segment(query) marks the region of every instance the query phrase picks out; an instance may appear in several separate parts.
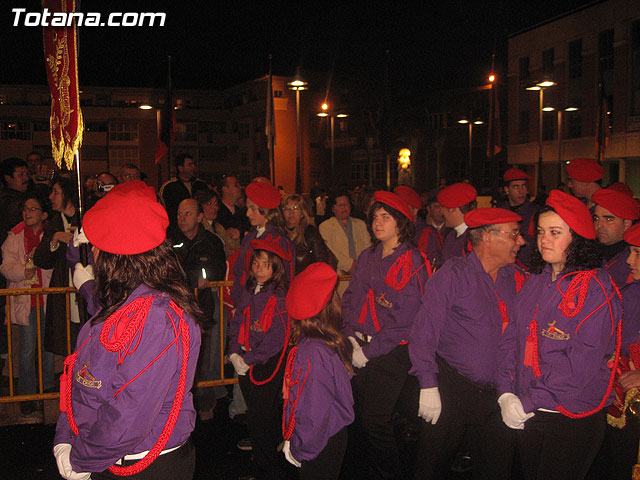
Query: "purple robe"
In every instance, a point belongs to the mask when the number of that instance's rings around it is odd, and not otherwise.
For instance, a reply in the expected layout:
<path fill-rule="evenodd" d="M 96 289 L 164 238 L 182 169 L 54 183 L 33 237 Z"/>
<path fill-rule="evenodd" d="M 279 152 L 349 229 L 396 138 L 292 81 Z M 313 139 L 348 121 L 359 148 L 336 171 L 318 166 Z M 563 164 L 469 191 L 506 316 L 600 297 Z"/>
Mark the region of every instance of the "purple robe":
<path fill-rule="evenodd" d="M 433 269 L 440 267 L 443 263 L 442 259 L 443 241 L 442 232 L 437 230 L 433 225 L 428 225 L 423 231 L 417 242 L 419 251 L 425 256 L 432 266 Z"/>
<path fill-rule="evenodd" d="M 622 336 L 622 348 L 623 354 L 627 356 L 629 354 L 628 347 L 630 343 L 640 343 L 640 281 L 634 281 L 623 286 L 621 289 L 624 311 L 624 316 Z M 640 368 L 638 365 L 636 368 Z"/>
<path fill-rule="evenodd" d="M 294 414 L 295 426 L 290 441 L 291 453 L 297 461 L 309 461 L 315 459 L 327 445 L 329 438 L 354 421 L 353 399 L 349 374 L 339 357 L 324 341 L 302 336 L 299 341 L 292 372 L 292 380 L 299 379 L 299 383 L 291 386 L 289 390 L 290 402 L 298 401 Z M 285 419 L 289 422 L 292 406 L 288 402 L 285 406 Z"/>
<path fill-rule="evenodd" d="M 442 263 L 446 262 L 449 258 L 460 257 L 467 255 L 471 249 L 468 243 L 468 228 L 462 235 L 458 236 L 455 229 L 451 229 L 445 238 L 442 249 Z"/>
<path fill-rule="evenodd" d="M 565 292 L 574 275 L 553 281 L 551 268 L 548 264 L 541 274 L 532 275 L 516 298 L 510 323 L 505 332 L 500 346 L 501 360 L 498 376 L 498 394 L 509 392 L 516 394 L 522 402 L 525 412 L 531 412 L 539 408 L 555 410 L 559 405 L 574 413 L 588 411 L 599 405 L 606 391 L 611 371 L 606 364 L 614 352 L 615 328 L 622 315 L 622 303 L 614 291 L 610 276 L 600 268 L 590 282 L 585 300 L 580 312 L 571 317 L 565 317 L 559 307 L 562 299 L 559 288 Z M 541 375 L 536 378 L 532 367 L 524 365 L 526 344 L 533 318 L 536 317 L 536 328 L 538 359 Z M 604 405 L 610 404 L 614 396 L 613 390 Z M 606 297 L 611 297 L 610 308 L 604 304 Z"/>
<path fill-rule="evenodd" d="M 350 283 L 342 298 L 343 332 L 346 336 L 354 336 L 355 331 L 372 337 L 371 341 L 363 347 L 363 352 L 369 360 L 388 353 L 399 344 L 408 339 L 413 318 L 418 308 L 428 276 L 427 268 L 420 253 L 406 243 L 399 246 L 392 254 L 382 259 L 382 243 L 368 247 L 358 257 Z M 385 280 L 390 269 L 398 259 L 405 254 L 409 255 L 410 261 L 408 265 L 410 278 L 402 289 L 393 281 L 402 276 L 400 271 L 398 278 Z M 374 307 L 379 331 L 371 311 L 371 302 Z M 366 314 L 362 316 L 364 306 Z"/>
<path fill-rule="evenodd" d="M 496 283 L 484 269 L 475 252 L 463 257 L 453 257 L 428 280 L 420 308 L 414 319 L 409 342 L 409 353 L 413 367 L 409 373 L 417 376 L 421 388 L 438 387 L 436 354 L 443 358 L 449 365 L 473 382 L 485 385 L 495 385 L 495 371 L 498 359 L 498 345 L 502 335 L 503 321 L 498 304 L 501 300 L 507 307 L 508 314 L 518 287 L 526 280 L 524 275 L 516 265 L 505 266 L 498 271 Z"/>
<path fill-rule="evenodd" d="M 265 289 L 256 294 L 249 294 L 244 298 L 244 302 L 237 306 L 229 330 L 229 354 L 237 353 L 241 356 L 248 365 L 260 364 L 266 364 L 268 360 L 283 350 L 285 338 L 289 324 L 289 320 L 285 304 L 285 294 L 281 290 L 276 291 L 273 285 L 268 285 Z M 242 347 L 239 337 L 241 327 L 245 321 L 244 317 L 246 308 L 250 314 L 249 327 L 249 348 L 246 352 Z M 276 303 L 270 320 L 270 325 L 265 332 L 261 325 L 261 315 L 271 297 L 275 298 Z"/>
<path fill-rule="evenodd" d="M 627 245 L 624 249 L 615 255 L 608 261 L 603 259 L 603 263 L 602 267 L 609 273 L 617 286 L 621 287 L 628 283 L 633 281 L 631 274 L 630 268 L 626 261 L 630 254 L 630 247 Z"/>
<path fill-rule="evenodd" d="M 100 341 L 100 333 L 104 323 L 93 325 L 88 321 L 80 330 L 76 350 L 78 354 L 73 370 L 72 395 L 73 414 L 80 433 L 76 437 L 71 430 L 66 414 L 61 413 L 57 423 L 54 444 L 71 443 L 70 461 L 75 472 L 102 472 L 124 456 L 151 450 L 164 427 L 176 393 L 182 362 L 182 349 L 177 353 L 175 340 L 179 322 L 178 317 L 169 306 L 169 297 L 141 284 L 129 297 L 125 305 L 136 299 L 156 295 L 142 330 L 137 336 L 140 344 L 119 363 L 119 352 L 108 352 Z M 188 439 L 195 426 L 195 412 L 191 392 L 200 345 L 200 328 L 185 312 L 184 317 L 189 329 L 189 353 L 186 388 L 179 417 L 165 449 L 180 446 Z M 137 375 L 139 376 L 115 396 L 116 392 Z"/>

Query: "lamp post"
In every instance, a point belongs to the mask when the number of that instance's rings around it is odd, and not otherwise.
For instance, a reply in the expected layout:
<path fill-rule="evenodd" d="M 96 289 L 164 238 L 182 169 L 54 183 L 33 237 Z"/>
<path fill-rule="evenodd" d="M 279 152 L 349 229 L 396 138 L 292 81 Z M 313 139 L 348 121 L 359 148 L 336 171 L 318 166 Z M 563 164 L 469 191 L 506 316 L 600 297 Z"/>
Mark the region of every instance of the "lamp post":
<path fill-rule="evenodd" d="M 557 111 L 557 132 L 558 154 L 558 175 L 559 181 L 562 181 L 562 134 L 563 116 L 563 112 L 575 112 L 581 109 L 577 106 L 569 106 L 562 108 L 557 109 L 550 106 L 546 106 L 541 110 L 549 112 L 552 111 Z"/>
<path fill-rule="evenodd" d="M 301 152 L 301 136 L 300 113 L 300 91 L 308 89 L 307 88 L 308 83 L 301 80 L 298 73 L 295 80 L 287 83 L 290 90 L 294 90 L 296 93 L 296 152 L 295 179 L 295 190 L 298 194 L 302 193 L 302 175 Z"/>
<path fill-rule="evenodd" d="M 469 147 L 468 156 L 468 173 L 469 179 L 471 182 L 472 170 L 472 159 L 473 137 L 473 125 L 481 125 L 485 123 L 479 119 L 472 121 L 466 118 L 458 120 L 458 123 L 468 125 L 468 143 Z"/>
<path fill-rule="evenodd" d="M 329 117 L 330 121 L 330 144 L 331 166 L 331 174 L 332 186 L 334 182 L 335 158 L 335 141 L 334 130 L 335 118 L 345 118 L 349 115 L 345 113 L 333 114 L 335 113 L 329 113 L 329 107 L 327 103 L 324 103 L 321 107 L 322 111 L 317 114 L 318 117 Z"/>
<path fill-rule="evenodd" d="M 543 119 L 544 97 L 544 89 L 556 85 L 556 83 L 552 81 L 543 81 L 526 88 L 527 90 L 539 92 L 539 107 L 538 111 L 539 117 L 538 153 L 537 174 L 537 194 L 541 193 L 543 185 L 542 180 L 543 149 Z"/>

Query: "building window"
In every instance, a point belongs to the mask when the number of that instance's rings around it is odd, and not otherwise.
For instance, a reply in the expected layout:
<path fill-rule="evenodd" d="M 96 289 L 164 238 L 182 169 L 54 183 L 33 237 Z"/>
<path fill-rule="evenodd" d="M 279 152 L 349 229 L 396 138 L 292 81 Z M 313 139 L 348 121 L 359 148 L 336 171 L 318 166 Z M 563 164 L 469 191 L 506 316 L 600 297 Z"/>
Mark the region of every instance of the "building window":
<path fill-rule="evenodd" d="M 351 180 L 355 182 L 361 181 L 367 178 L 366 171 L 367 173 L 367 165 L 362 163 L 351 163 Z"/>
<path fill-rule="evenodd" d="M 176 124 L 176 133 L 175 137 L 177 142 L 198 142 L 198 124 L 195 122 L 180 122 Z"/>
<path fill-rule="evenodd" d="M 386 172 L 385 163 L 383 162 L 374 162 L 373 165 L 373 172 L 374 180 L 377 181 L 381 181 L 386 179 Z"/>
<path fill-rule="evenodd" d="M 599 66 L 599 70 L 601 73 L 613 69 L 614 63 L 614 30 L 613 29 L 605 31 L 599 33 L 598 44 Z"/>
<path fill-rule="evenodd" d="M 29 122 L 0 122 L 0 140 L 31 140 L 32 135 L 31 132 L 31 126 Z"/>
<path fill-rule="evenodd" d="M 109 126 L 110 141 L 120 141 L 137 142 L 138 138 L 138 127 L 137 122 L 112 122 Z"/>
<path fill-rule="evenodd" d="M 569 43 L 569 79 L 576 79 L 581 78 L 582 74 L 582 39 L 578 39 L 573 41 Z"/>
<path fill-rule="evenodd" d="M 525 88 L 529 86 L 530 81 L 529 68 L 529 57 L 523 57 L 519 59 L 519 84 L 521 88 Z"/>
<path fill-rule="evenodd" d="M 34 133 L 35 132 L 49 132 L 50 130 L 50 122 L 47 120 L 42 120 L 40 121 L 34 121 L 32 124 Z"/>
<path fill-rule="evenodd" d="M 105 122 L 87 122 L 89 123 L 85 123 L 85 131 L 88 132 L 96 133 L 105 132 L 107 131 L 107 123 Z"/>
<path fill-rule="evenodd" d="M 113 148 L 109 150 L 109 168 L 111 171 L 115 171 L 121 167 L 126 164 L 131 164 L 138 165 L 139 163 L 138 148 Z"/>
<path fill-rule="evenodd" d="M 250 132 L 249 125 L 245 123 L 241 123 L 239 124 L 238 125 L 238 137 L 240 140 L 244 140 L 249 139 Z"/>
<path fill-rule="evenodd" d="M 446 128 L 445 121 L 445 115 L 442 113 L 436 113 L 438 114 L 434 114 L 430 115 L 430 124 L 433 129 L 437 129 Z"/>
<path fill-rule="evenodd" d="M 580 138 L 582 135 L 582 121 L 581 114 L 578 110 L 578 112 L 569 112 L 566 117 L 567 119 L 567 138 Z"/>
<path fill-rule="evenodd" d="M 523 110 L 519 112 L 518 131 L 518 137 L 519 143 L 528 143 L 529 139 L 530 119 L 528 110 Z"/>
<path fill-rule="evenodd" d="M 543 126 L 542 137 L 544 141 L 554 140 L 555 136 L 555 120 L 557 115 L 555 111 L 551 112 L 543 112 Z"/>
<path fill-rule="evenodd" d="M 542 69 L 544 78 L 552 78 L 554 71 L 554 48 L 543 51 L 542 56 Z"/>

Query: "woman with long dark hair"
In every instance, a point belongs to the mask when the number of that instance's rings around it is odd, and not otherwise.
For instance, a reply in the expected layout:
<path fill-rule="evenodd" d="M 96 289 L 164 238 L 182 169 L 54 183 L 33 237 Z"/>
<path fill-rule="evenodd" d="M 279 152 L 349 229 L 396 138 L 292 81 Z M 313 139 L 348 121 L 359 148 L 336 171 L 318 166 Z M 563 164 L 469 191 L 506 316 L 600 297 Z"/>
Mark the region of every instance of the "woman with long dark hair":
<path fill-rule="evenodd" d="M 84 216 L 83 227 L 85 235 L 93 246 L 95 261 L 96 299 L 100 309 L 80 330 L 76 350 L 65 362 L 65 371 L 61 378 L 61 412 L 56 431 L 54 451 L 60 474 L 67 479 L 114 479 L 123 476 L 138 479 L 192 479 L 195 467 L 195 451 L 189 436 L 196 420 L 191 391 L 200 344 L 199 322 L 202 315 L 171 246 L 166 240 L 167 213 L 157 201 L 152 188 L 138 180 L 115 187 Z"/>
<path fill-rule="evenodd" d="M 620 295 L 609 274 L 600 267 L 602 263 L 590 212 L 578 199 L 554 189 L 537 215 L 537 249 L 531 261 L 532 275 L 517 296 L 500 347 L 502 362 L 498 371 L 498 395 L 504 423 L 517 431 L 522 466 L 527 479 L 578 479 L 584 477 L 597 452 L 605 432 L 605 414 L 603 408 L 613 401 L 613 372 L 608 365 L 610 358 L 616 360 L 620 352 L 619 330 L 621 326 L 622 308 Z"/>
<path fill-rule="evenodd" d="M 407 204 L 397 194 L 378 190 L 373 197 L 375 201 L 369 210 L 368 223 L 374 243 L 360 254 L 356 262 L 351 281 L 342 298 L 342 307 L 344 323 L 342 331 L 350 340 L 354 348 L 352 362 L 356 372 L 352 382 L 355 403 L 357 423 L 363 432 L 369 445 L 370 476 L 376 478 L 392 478 L 400 472 L 399 454 L 393 431 L 393 415 L 409 373 L 410 363 L 407 343 L 414 316 L 420 305 L 424 286 L 428 277 L 428 267 L 413 243 L 414 230 L 413 217 Z"/>
<path fill-rule="evenodd" d="M 300 480 L 320 478 L 328 480 L 338 478 L 347 445 L 347 427 L 354 420 L 353 399 L 350 382 L 353 371 L 351 364 L 352 345 L 340 331 L 342 325 L 340 301 L 336 288 L 337 274 L 327 263 L 318 262 L 310 265 L 295 278 L 287 295 L 286 304 L 292 323 L 292 339 L 296 344 L 289 354 L 283 388 L 285 401 L 283 422 L 284 450 L 287 461 L 300 468 Z"/>

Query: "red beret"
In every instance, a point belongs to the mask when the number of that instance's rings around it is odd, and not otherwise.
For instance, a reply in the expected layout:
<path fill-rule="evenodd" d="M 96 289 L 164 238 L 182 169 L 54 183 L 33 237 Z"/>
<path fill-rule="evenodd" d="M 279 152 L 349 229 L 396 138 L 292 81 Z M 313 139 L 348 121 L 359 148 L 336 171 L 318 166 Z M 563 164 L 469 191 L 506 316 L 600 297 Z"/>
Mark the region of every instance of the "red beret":
<path fill-rule="evenodd" d="M 419 194 L 415 190 L 408 186 L 404 185 L 399 185 L 394 189 L 394 193 L 401 197 L 408 205 L 418 210 L 422 208 L 422 202 Z"/>
<path fill-rule="evenodd" d="M 85 214 L 83 220 L 83 230 L 89 241 L 99 249 L 110 253 L 124 255 L 139 254 L 150 250 L 160 245 L 166 239 L 166 230 L 169 224 L 168 215 L 163 206 L 159 203 L 152 187 L 148 186 L 143 182 L 136 180 L 117 185 Z"/>
<path fill-rule="evenodd" d="M 631 188 L 626 184 L 622 182 L 615 182 L 613 183 L 607 187 L 608 189 L 617 191 L 628 195 L 633 198 L 633 192 Z"/>
<path fill-rule="evenodd" d="M 624 193 L 608 188 L 604 189 L 600 189 L 593 194 L 591 200 L 595 203 L 608 210 L 614 215 L 623 219 L 634 220 L 640 218 L 640 208 L 634 198 Z"/>
<path fill-rule="evenodd" d="M 626 242 L 631 245 L 636 246 L 640 246 L 640 223 L 632 226 L 625 231 L 623 237 Z"/>
<path fill-rule="evenodd" d="M 583 158 L 576 158 L 571 160 L 567 166 L 567 173 L 569 177 L 575 180 L 588 183 L 590 182 L 594 182 L 603 178 L 604 174 L 604 168 L 595 160 Z"/>
<path fill-rule="evenodd" d="M 571 195 L 565 193 L 559 190 L 552 190 L 547 198 L 546 205 L 552 207 L 556 212 L 569 226 L 574 232 L 583 237 L 589 239 L 595 239 L 596 235 L 593 223 L 592 215 L 586 206 L 577 198 Z"/>
<path fill-rule="evenodd" d="M 398 195 L 394 193 L 386 191 L 376 191 L 374 194 L 374 200 L 389 206 L 395 209 L 406 216 L 412 223 L 414 220 L 412 213 L 408 204 Z"/>
<path fill-rule="evenodd" d="M 292 257 L 291 253 L 286 251 L 281 245 L 276 242 L 269 240 L 255 239 L 250 241 L 251 247 L 255 250 L 263 250 L 268 251 L 275 254 L 285 261 L 291 261 Z"/>
<path fill-rule="evenodd" d="M 445 188 L 438 193 L 437 198 L 439 204 L 446 208 L 454 208 L 463 206 L 475 200 L 477 196 L 477 191 L 472 185 L 465 183 L 455 183 Z"/>
<path fill-rule="evenodd" d="M 474 228 L 489 225 L 513 222 L 518 222 L 522 220 L 522 217 L 515 213 L 509 210 L 500 208 L 479 208 L 470 211 L 464 215 L 464 221 L 469 228 Z"/>
<path fill-rule="evenodd" d="M 517 180 L 527 180 L 531 178 L 527 173 L 517 168 L 510 168 L 504 173 L 503 177 L 503 181 L 506 183 Z"/>
<path fill-rule="evenodd" d="M 338 278 L 336 273 L 328 264 L 321 262 L 311 264 L 302 272 L 295 277 L 291 284 L 286 297 L 286 305 L 288 313 L 291 318 L 301 320 L 311 318 L 321 312 L 331 298 Z"/>
<path fill-rule="evenodd" d="M 248 198 L 261 208 L 270 209 L 277 208 L 280 204 L 281 200 L 281 196 L 277 189 L 271 183 L 257 182 L 252 182 L 246 187 L 245 191 Z"/>

